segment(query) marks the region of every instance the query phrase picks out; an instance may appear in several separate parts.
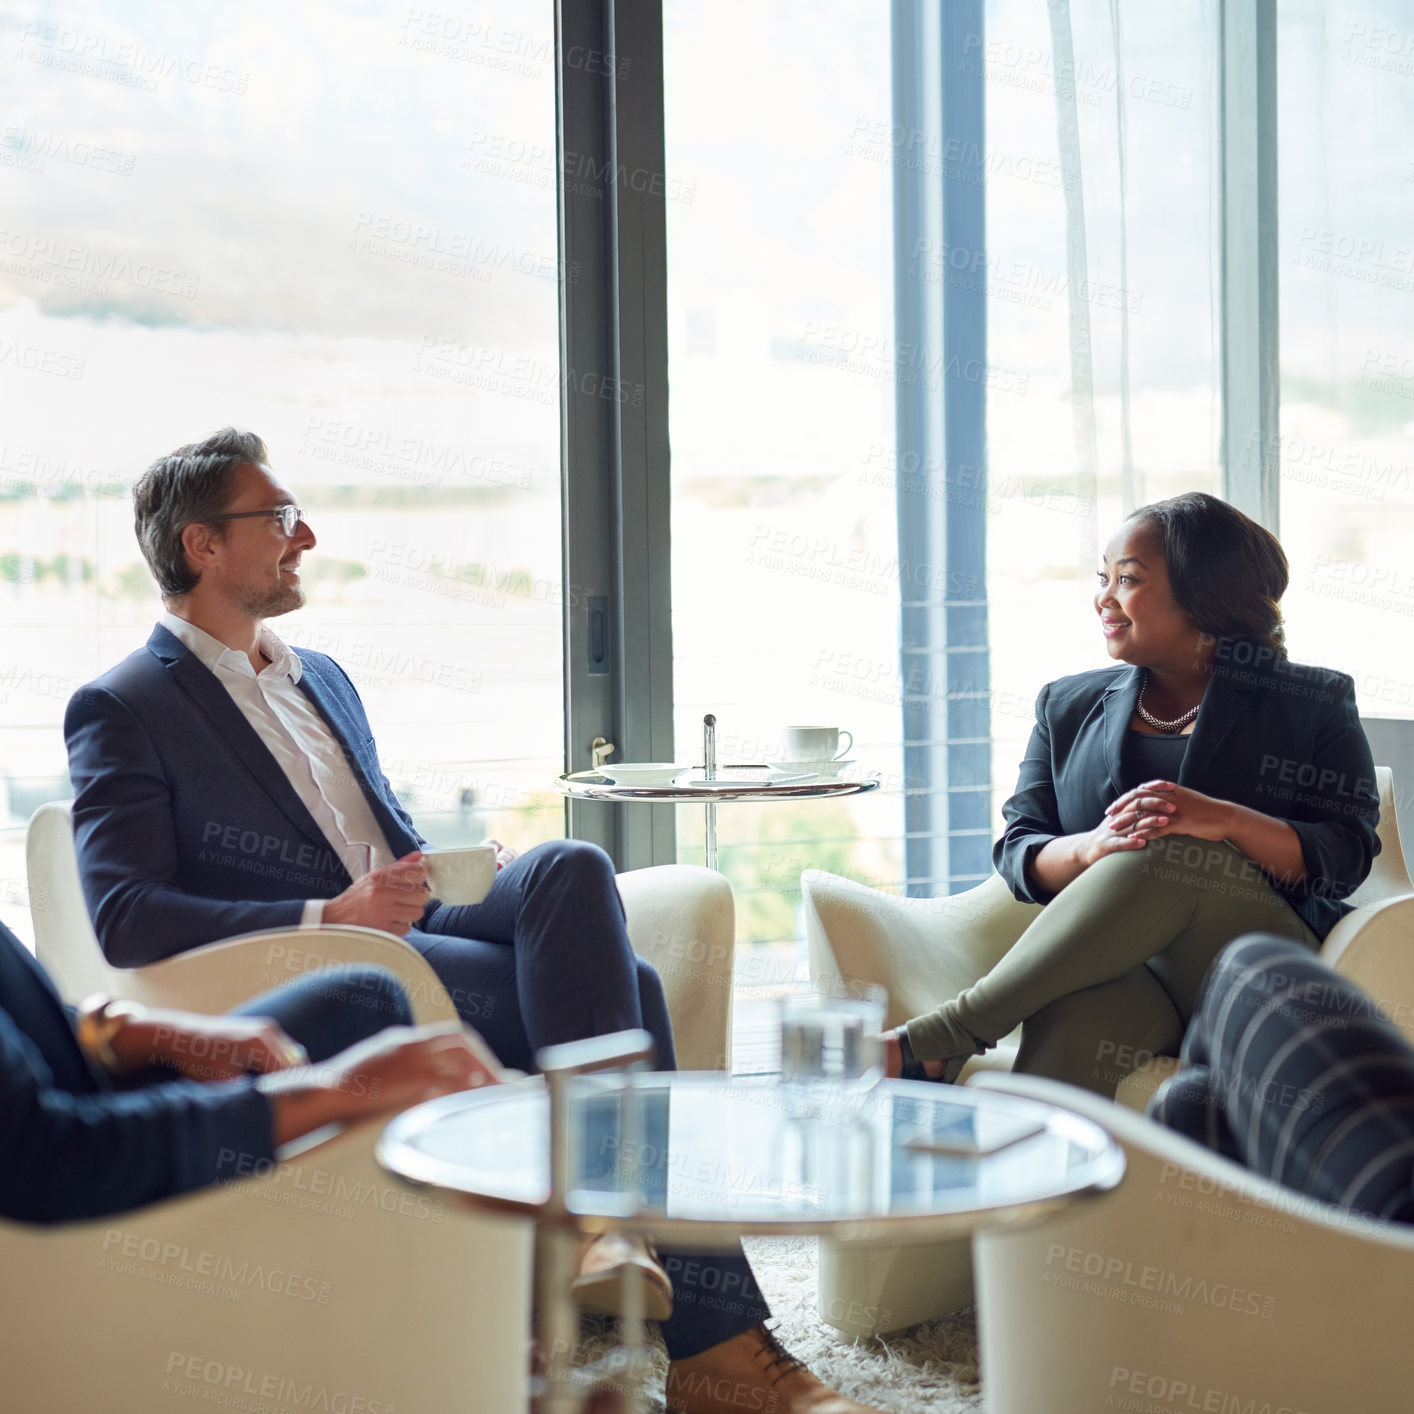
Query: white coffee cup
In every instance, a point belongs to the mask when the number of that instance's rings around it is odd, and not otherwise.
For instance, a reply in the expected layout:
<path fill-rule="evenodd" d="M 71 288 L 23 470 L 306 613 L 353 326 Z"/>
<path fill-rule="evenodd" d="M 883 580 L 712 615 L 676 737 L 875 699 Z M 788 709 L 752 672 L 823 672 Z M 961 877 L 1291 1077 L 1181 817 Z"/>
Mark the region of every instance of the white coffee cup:
<path fill-rule="evenodd" d="M 791 725 L 781 728 L 782 759 L 791 762 L 827 762 L 840 759 L 852 749 L 853 735 L 836 727 L 811 725 Z M 848 739 L 844 747 L 840 747 L 841 734 Z"/>
<path fill-rule="evenodd" d="M 424 860 L 431 896 L 448 905 L 480 904 L 488 894 L 496 878 L 496 845 L 480 844 L 472 846 L 424 851 Z"/>

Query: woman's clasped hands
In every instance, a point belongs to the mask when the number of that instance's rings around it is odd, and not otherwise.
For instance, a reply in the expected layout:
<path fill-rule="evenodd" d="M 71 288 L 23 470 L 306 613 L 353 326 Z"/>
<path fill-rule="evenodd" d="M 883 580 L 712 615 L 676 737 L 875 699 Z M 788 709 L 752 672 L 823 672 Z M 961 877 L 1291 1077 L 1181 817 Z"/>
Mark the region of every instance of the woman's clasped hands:
<path fill-rule="evenodd" d="M 1222 841 L 1230 833 L 1234 808 L 1232 803 L 1214 798 L 1167 780 L 1158 779 L 1146 782 L 1124 793 L 1108 806 L 1101 822 L 1087 838 L 1095 851 L 1088 863 L 1117 849 L 1140 848 L 1149 840 L 1172 834 L 1180 834 L 1203 840 Z"/>

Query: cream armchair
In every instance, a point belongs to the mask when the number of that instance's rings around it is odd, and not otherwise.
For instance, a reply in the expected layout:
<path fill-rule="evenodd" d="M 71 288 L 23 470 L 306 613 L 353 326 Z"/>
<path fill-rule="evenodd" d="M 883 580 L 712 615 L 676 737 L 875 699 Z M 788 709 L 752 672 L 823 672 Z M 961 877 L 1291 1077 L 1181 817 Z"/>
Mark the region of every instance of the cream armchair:
<path fill-rule="evenodd" d="M 1408 1374 L 1400 1358 L 1414 1296 L 1414 1229 L 1350 1213 L 1284 1189 L 1128 1109 L 1071 1086 L 1033 1076 L 989 1074 L 975 1079 L 977 1085 L 1060 1105 L 1105 1125 L 1126 1151 L 1128 1170 L 1118 1189 L 1032 1227 L 983 1230 L 974 1237 L 982 1372 L 989 1414 L 1089 1414 L 1103 1409 L 1357 1411 L 1361 1414 L 1403 1414 L 1410 1406 Z"/>
<path fill-rule="evenodd" d="M 445 1211 L 440 1202 L 387 1179 L 372 1160 L 375 1126 L 361 1128 L 282 1162 L 273 1172 L 102 1221 L 39 1229 L 0 1221 L 0 1295 L 8 1315 L 6 1389 L 14 1408 L 41 1410 L 105 1409 L 112 1414 L 187 1414 L 195 1401 L 245 1399 L 245 1407 L 303 1407 L 496 1413 L 522 1411 L 528 1359 L 532 1236 L 528 1222 Z M 369 962 L 398 976 L 420 1022 L 455 1018 L 447 992 L 421 955 L 399 938 L 373 929 L 268 930 L 217 943 L 138 969 L 112 969 L 101 954 L 81 895 L 68 803 L 50 803 L 36 811 L 26 841 L 36 951 L 69 1002 L 95 992 L 213 1014 L 320 966 Z M 730 887 L 715 871 L 668 865 L 618 877 L 631 940 L 663 977 L 682 1068 L 729 1069 L 734 907 Z"/>
<path fill-rule="evenodd" d="M 617 883 L 625 909 L 628 934 L 635 951 L 653 965 L 662 982 L 672 1022 L 679 1069 L 730 1071 L 735 924 L 734 900 L 728 881 L 717 871 L 691 865 L 664 865 L 618 874 Z"/>
<path fill-rule="evenodd" d="M 806 934 L 813 980 L 825 988 L 866 981 L 886 986 L 889 996 L 887 1025 L 896 1026 L 972 984 L 1002 957 L 1040 909 L 1017 901 L 997 874 L 967 892 L 934 899 L 903 899 L 818 870 L 802 875 Z M 973 1291 L 970 1243 L 958 1241 L 905 1249 L 847 1247 L 821 1242 L 819 1308 L 822 1319 L 860 1338 L 905 1326 L 972 1303 Z M 1350 900 L 1357 906 L 1327 937 L 1321 956 L 1377 996 L 1414 998 L 1414 887 L 1404 863 L 1390 769 L 1376 767 L 1381 848 L 1369 877 Z M 1174 1057 L 1147 1057 L 1121 1082 L 1115 1099 L 1141 1112 L 1155 1088 L 1177 1066 Z M 964 1067 L 962 1079 L 1009 1071 L 1016 1054 L 1019 1031 Z"/>
<path fill-rule="evenodd" d="M 529 1363 L 532 1229 L 529 1221 L 464 1214 L 384 1176 L 372 1156 L 381 1125 L 365 1125 L 280 1163 L 274 1171 L 116 1216 L 50 1228 L 0 1221 L 0 1299 L 5 1315 L 5 1408 L 30 1411 L 103 1411 L 107 1414 L 187 1414 L 207 1401 L 245 1409 L 415 1410 L 433 1414 L 522 1414 Z"/>
<path fill-rule="evenodd" d="M 408 993 L 418 1021 L 454 1020 L 456 1012 L 438 978 L 418 952 L 395 935 L 360 927 L 267 930 L 211 944 L 138 969 L 114 969 L 103 957 L 89 919 L 79 879 L 69 802 L 50 802 L 36 810 L 27 835 L 28 878 L 37 952 L 65 999 L 73 1003 L 96 991 L 149 1003 L 211 1013 L 230 1008 L 271 987 L 325 965 L 376 964 L 394 972 Z M 735 902 L 723 876 L 695 866 L 671 865 L 635 871 L 617 876 L 634 950 L 653 964 L 662 979 L 674 1028 L 679 1067 L 685 1069 L 729 1069 Z"/>

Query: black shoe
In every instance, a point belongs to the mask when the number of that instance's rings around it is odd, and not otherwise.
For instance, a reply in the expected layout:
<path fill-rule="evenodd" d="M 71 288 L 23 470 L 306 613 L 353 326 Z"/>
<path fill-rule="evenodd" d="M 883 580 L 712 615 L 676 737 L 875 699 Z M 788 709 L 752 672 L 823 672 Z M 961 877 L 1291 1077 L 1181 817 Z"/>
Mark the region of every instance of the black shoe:
<path fill-rule="evenodd" d="M 943 1062 L 944 1068 L 940 1075 L 932 1075 L 927 1072 L 925 1063 L 916 1059 L 905 1028 L 900 1027 L 895 1033 L 899 1043 L 902 1060 L 900 1078 L 906 1080 L 915 1080 L 941 1084 L 951 1084 L 956 1082 L 961 1071 L 971 1056 L 967 1055 L 952 1057 Z M 981 1054 L 983 1049 L 979 1046 L 976 1054 Z"/>

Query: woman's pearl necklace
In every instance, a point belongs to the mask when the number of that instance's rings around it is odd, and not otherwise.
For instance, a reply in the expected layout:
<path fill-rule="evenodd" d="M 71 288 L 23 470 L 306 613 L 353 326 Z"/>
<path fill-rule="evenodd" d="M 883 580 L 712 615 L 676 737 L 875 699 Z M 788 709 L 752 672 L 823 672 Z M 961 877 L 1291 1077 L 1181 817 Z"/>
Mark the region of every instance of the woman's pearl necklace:
<path fill-rule="evenodd" d="M 1149 675 L 1146 671 L 1144 683 L 1141 687 L 1137 703 L 1137 711 L 1141 718 L 1150 726 L 1161 732 L 1170 733 L 1176 732 L 1196 718 L 1201 702 L 1175 720 L 1165 721 L 1156 718 L 1145 709 L 1143 700 L 1145 691 L 1149 683 Z"/>

